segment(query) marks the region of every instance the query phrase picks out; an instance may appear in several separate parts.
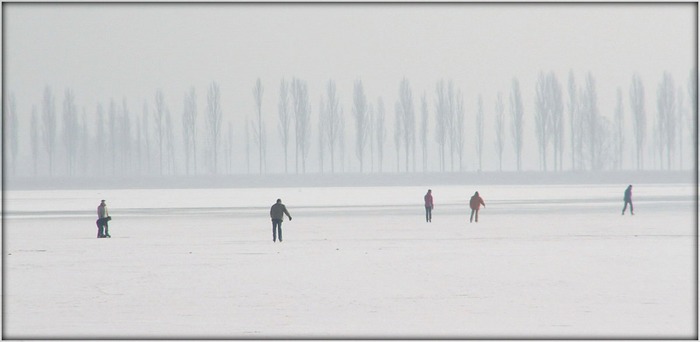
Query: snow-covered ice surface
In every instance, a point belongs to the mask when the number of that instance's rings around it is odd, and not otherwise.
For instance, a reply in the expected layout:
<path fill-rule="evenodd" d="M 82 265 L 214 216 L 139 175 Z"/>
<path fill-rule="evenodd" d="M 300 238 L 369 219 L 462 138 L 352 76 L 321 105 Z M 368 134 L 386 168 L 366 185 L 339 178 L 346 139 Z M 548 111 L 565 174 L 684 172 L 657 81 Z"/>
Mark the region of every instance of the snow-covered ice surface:
<path fill-rule="evenodd" d="M 620 216 L 625 185 L 434 187 L 435 209 L 432 223 L 425 223 L 422 198 L 428 188 L 410 187 L 61 191 L 9 191 L 4 193 L 3 234 L 3 337 L 12 339 L 177 338 L 592 338 L 697 338 L 697 186 L 692 184 L 640 185 L 634 187 L 635 216 Z M 284 243 L 272 243 L 269 207 L 281 197 L 294 219 L 283 223 Z M 113 220 L 110 224 L 111 239 L 96 239 L 95 210 L 101 198 L 106 200 Z M 468 222 L 467 201 L 476 189 L 486 202 L 478 224 Z"/>

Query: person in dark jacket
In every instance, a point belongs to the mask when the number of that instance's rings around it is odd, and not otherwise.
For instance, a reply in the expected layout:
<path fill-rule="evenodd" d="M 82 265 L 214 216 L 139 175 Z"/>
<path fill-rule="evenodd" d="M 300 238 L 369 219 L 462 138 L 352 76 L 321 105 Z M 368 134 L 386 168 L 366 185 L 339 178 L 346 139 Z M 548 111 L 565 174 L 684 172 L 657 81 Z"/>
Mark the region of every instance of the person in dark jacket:
<path fill-rule="evenodd" d="M 432 191 L 430 188 L 427 193 L 424 197 L 425 206 L 426 214 L 426 222 L 431 222 L 432 216 L 432 210 L 434 206 L 433 203 Z"/>
<path fill-rule="evenodd" d="M 101 200 L 101 202 L 97 209 L 98 220 L 96 222 L 98 230 L 97 237 L 100 238 L 107 238 L 111 237 L 108 230 L 108 223 L 111 219 L 106 205 L 105 200 Z"/>
<path fill-rule="evenodd" d="M 111 238 L 108 231 L 108 222 L 112 219 L 110 218 L 112 217 L 108 216 L 107 217 L 99 218 L 96 222 L 96 223 L 98 230 L 97 238 Z"/>
<path fill-rule="evenodd" d="M 291 222 L 292 218 L 287 210 L 285 205 L 282 203 L 281 199 L 277 199 L 276 203 L 271 207 L 270 214 L 271 219 L 273 227 L 273 242 L 276 242 L 278 235 L 279 237 L 279 241 L 282 242 L 282 229 L 281 227 L 285 213 Z"/>
<path fill-rule="evenodd" d="M 629 203 L 631 215 L 634 215 L 632 199 L 632 185 L 629 185 L 625 191 L 624 194 L 624 206 L 622 211 L 622 215 L 624 215 L 627 208 L 627 206 Z"/>
<path fill-rule="evenodd" d="M 470 202 L 471 213 L 470 220 L 470 224 L 474 218 L 476 223 L 478 223 L 478 212 L 482 204 L 485 208 L 485 204 L 483 200 L 479 195 L 478 191 L 471 197 Z"/>

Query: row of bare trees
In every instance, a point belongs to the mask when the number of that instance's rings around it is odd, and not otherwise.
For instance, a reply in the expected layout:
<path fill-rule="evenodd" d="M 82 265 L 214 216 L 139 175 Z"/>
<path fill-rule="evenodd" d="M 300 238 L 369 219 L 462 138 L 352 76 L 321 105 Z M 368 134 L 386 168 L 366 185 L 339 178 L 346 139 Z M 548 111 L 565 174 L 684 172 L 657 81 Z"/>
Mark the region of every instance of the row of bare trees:
<path fill-rule="evenodd" d="M 60 116 L 52 88 L 45 87 L 39 111 L 33 105 L 26 135 L 18 119 L 16 98 L 12 93 L 5 102 L 4 116 L 11 174 L 18 172 L 19 137 L 28 135 L 25 159 L 31 159 L 31 171 L 26 174 L 55 176 L 98 175 L 182 175 L 230 173 L 240 165 L 234 151 L 244 145 L 247 172 L 251 173 L 251 158 L 257 156 L 259 174 L 281 172 L 279 168 L 267 169 L 268 143 L 279 148 L 284 159 L 283 172 L 290 173 L 290 153 L 294 153 L 294 173 L 307 173 L 311 148 L 317 149 L 316 172 L 347 172 L 351 157 L 347 155 L 347 144 L 352 143 L 359 172 L 384 172 L 388 132 L 386 107 L 383 98 L 369 99 L 361 79 L 353 83 L 349 115 L 345 115 L 335 81 L 327 81 L 313 114 L 307 82 L 299 78 L 280 81 L 276 112 L 264 107 L 265 91 L 262 80 L 257 79 L 252 89 L 255 111 L 243 124 L 244 133 L 229 120 L 227 130 L 219 85 L 212 81 L 207 90 L 203 121 L 199 116 L 197 92 L 193 86 L 183 95 L 182 117 L 175 118 L 162 90 L 156 91 L 152 104 L 145 100 L 140 115 L 132 113 L 125 98 L 120 103 L 110 100 L 107 110 L 99 103 L 93 113 L 77 105 L 72 89 L 65 90 Z M 472 136 L 475 149 L 472 160 L 477 170 L 484 170 L 486 116 L 493 117 L 494 154 L 498 157 L 498 170 L 503 170 L 503 159 L 510 140 L 517 171 L 522 170 L 525 124 L 530 119 L 534 127 L 540 170 L 564 170 L 565 152 L 570 154 L 570 169 L 577 170 L 621 169 L 625 155 L 628 132 L 633 132 L 636 169 L 644 169 L 645 157 L 651 156 L 656 166 L 663 168 L 683 167 L 683 155 L 685 135 L 697 146 L 697 134 L 694 129 L 697 116 L 697 71 L 691 70 L 686 87 L 676 87 L 671 73 L 664 73 L 657 89 L 655 121 L 651 127 L 653 142 L 647 143 L 648 124 L 644 84 L 638 74 L 632 75 L 627 106 L 622 86 L 617 88 L 613 116 L 600 112 L 595 78 L 589 72 L 581 85 L 569 72 L 566 92 L 555 72 L 540 72 L 535 83 L 534 106 L 529 114 L 525 107 L 519 81 L 514 78 L 506 95 L 498 91 L 492 111 L 481 94 L 475 94 L 476 106 L 470 110 L 465 107 L 465 95 L 452 80 L 441 79 L 436 82 L 431 102 L 428 91 L 415 98 L 408 78 L 400 81 L 393 112 L 393 142 L 396 172 L 430 171 L 430 160 L 437 160 L 436 171 L 464 171 Z M 275 121 L 279 139 L 269 139 L 270 121 Z M 55 162 L 59 159 L 65 163 L 57 173 Z M 174 123 L 178 119 L 183 124 L 178 131 Z M 626 127 L 626 118 L 631 119 L 632 127 Z M 316 146 L 312 146 L 312 135 L 316 138 Z"/>
<path fill-rule="evenodd" d="M 572 170 L 599 170 L 607 168 L 622 169 L 626 141 L 624 96 L 621 86 L 616 90 L 616 102 L 612 120 L 600 113 L 595 77 L 589 72 L 580 90 L 572 72 L 570 72 L 568 82 L 568 103 L 566 103 L 570 125 L 569 144 Z M 681 168 L 683 160 L 682 146 L 685 134 L 681 126 L 687 127 L 687 135 L 696 139 L 695 124 L 697 117 L 697 72 L 693 70 L 690 74 L 687 88 L 675 88 L 671 73 L 665 72 L 658 87 L 656 99 L 657 103 L 656 122 L 652 127 L 654 138 L 652 145 L 656 150 L 657 165 L 662 168 L 671 169 L 677 143 L 680 151 L 677 155 Z M 537 79 L 535 101 L 535 127 L 541 170 L 548 170 L 548 157 L 553 157 L 554 170 L 563 170 L 563 155 L 566 147 L 564 143 L 564 97 L 561 84 L 553 72 L 547 73 L 541 72 Z M 636 154 L 635 158 L 637 169 L 642 170 L 644 166 L 645 147 L 647 140 L 647 121 L 645 93 L 643 82 L 638 74 L 633 74 L 629 90 L 629 107 L 631 111 Z M 683 93 L 689 96 L 691 109 L 686 111 Z M 665 157 L 666 167 L 661 161 Z M 497 113 L 501 110 L 497 104 Z"/>

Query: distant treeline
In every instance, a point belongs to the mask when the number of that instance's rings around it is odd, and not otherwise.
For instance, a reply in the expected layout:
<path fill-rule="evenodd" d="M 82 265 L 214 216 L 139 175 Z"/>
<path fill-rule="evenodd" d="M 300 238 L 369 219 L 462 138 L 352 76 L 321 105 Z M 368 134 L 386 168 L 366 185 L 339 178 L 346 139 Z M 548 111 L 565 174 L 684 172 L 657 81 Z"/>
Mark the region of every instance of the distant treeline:
<path fill-rule="evenodd" d="M 633 74 L 629 86 L 617 88 L 615 109 L 611 116 L 600 113 L 595 78 L 589 71 L 581 84 L 570 71 L 565 87 L 554 72 L 539 72 L 533 94 L 522 95 L 519 79 L 513 78 L 508 92 L 495 94 L 495 103 L 485 105 L 482 94 L 477 95 L 476 108 L 466 108 L 462 90 L 451 80 L 438 80 L 433 90 L 415 96 L 408 78 L 400 81 L 396 103 L 385 104 L 383 97 L 368 98 L 361 80 L 354 81 L 350 106 L 342 107 L 334 80 L 328 80 L 313 111 L 307 82 L 297 78 L 280 81 L 276 108 L 263 108 L 264 86 L 259 78 L 252 88 L 256 111 L 235 134 L 232 120 L 224 115 L 219 84 L 212 81 L 201 106 L 194 86 L 184 95 L 181 110 L 172 109 L 166 104 L 163 90 L 156 90 L 152 101 L 144 101 L 139 111 L 129 108 L 127 98 L 89 109 L 76 103 L 74 91 L 66 88 L 59 101 L 50 86 L 45 87 L 40 104 L 31 106 L 31 113 L 18 113 L 16 96 L 9 90 L 3 113 L 4 132 L 3 151 L 5 176 L 60 178 L 250 174 L 401 173 L 484 171 L 523 171 L 525 121 L 534 127 L 538 154 L 538 171 L 585 171 L 622 170 L 626 150 L 635 150 L 627 159 L 628 168 L 639 170 L 669 170 L 692 169 L 696 164 L 694 151 L 697 146 L 697 70 L 691 70 L 686 80 L 678 85 L 667 71 L 656 87 L 656 108 L 644 108 L 648 94 L 639 75 Z M 491 141 L 484 138 L 486 112 L 493 120 Z M 506 150 L 513 156 L 510 169 L 502 167 Z M 522 96 L 532 96 L 535 108 L 524 108 Z M 498 160 L 498 164 L 484 165 L 484 153 Z M 467 151 L 474 151 L 470 156 L 472 167 L 466 168 Z M 31 120 L 20 125 L 19 115 L 26 118 L 28 114 Z M 473 136 L 466 133 L 467 128 L 474 130 Z"/>

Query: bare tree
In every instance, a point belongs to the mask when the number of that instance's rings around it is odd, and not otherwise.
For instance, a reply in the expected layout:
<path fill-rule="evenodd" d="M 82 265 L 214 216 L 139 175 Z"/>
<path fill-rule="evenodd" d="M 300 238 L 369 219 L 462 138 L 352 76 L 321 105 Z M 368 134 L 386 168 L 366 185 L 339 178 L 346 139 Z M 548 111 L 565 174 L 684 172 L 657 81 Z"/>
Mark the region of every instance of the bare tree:
<path fill-rule="evenodd" d="M 30 130 L 31 142 L 31 147 L 33 162 L 33 175 L 37 176 L 37 167 L 39 156 L 40 145 L 39 136 L 40 136 L 39 131 L 40 133 L 39 121 L 36 107 L 33 104 L 31 114 Z"/>
<path fill-rule="evenodd" d="M 263 155 L 263 161 L 264 159 L 263 168 L 265 170 L 267 170 L 267 143 L 268 143 L 266 138 L 265 138 L 262 140 L 263 148 L 262 147 Z M 267 136 L 267 127 L 263 126 L 263 130 L 262 133 L 264 137 L 268 137 Z"/>
<path fill-rule="evenodd" d="M 166 140 L 166 151 L 167 155 L 166 162 L 167 160 L 168 171 L 171 175 L 176 173 L 175 153 L 174 136 L 174 130 L 170 110 L 166 108 L 165 118 Z"/>
<path fill-rule="evenodd" d="M 325 154 L 327 147 L 327 135 L 325 130 L 328 125 L 327 123 L 328 119 L 327 108 L 323 96 L 321 96 L 319 103 L 319 111 L 318 130 L 319 132 L 318 137 L 319 149 L 318 147 L 319 159 L 319 167 L 320 173 L 324 173 L 324 164 Z"/>
<path fill-rule="evenodd" d="M 513 143 L 516 155 L 516 161 L 517 171 L 521 171 L 522 167 L 522 163 L 523 133 L 524 119 L 523 121 L 524 111 L 522 101 L 522 97 L 518 80 L 515 77 L 512 82 L 512 88 L 509 100 L 510 104 L 510 111 L 512 119 L 512 131 Z"/>
<path fill-rule="evenodd" d="M 580 121 L 578 112 L 579 108 L 578 99 L 578 92 L 576 82 L 574 77 L 573 70 L 570 70 L 568 80 L 568 93 L 569 97 L 567 105 L 569 114 L 571 154 L 572 161 L 571 166 L 573 170 L 577 169 L 577 155 L 579 155 L 580 147 L 580 136 L 578 127 L 580 126 Z"/>
<path fill-rule="evenodd" d="M 55 104 L 54 98 L 50 87 L 46 86 L 44 90 L 43 97 L 42 107 L 43 129 L 44 147 L 47 151 L 49 164 L 49 175 L 53 177 L 53 160 L 55 153 L 57 130 L 57 122 Z"/>
<path fill-rule="evenodd" d="M 117 107 L 115 101 L 112 99 L 110 99 L 110 103 L 108 111 L 108 121 L 109 139 L 107 140 L 109 144 L 109 153 L 111 157 L 112 175 L 116 175 L 116 167 L 117 145 L 118 139 L 117 134 L 118 130 L 117 113 Z"/>
<path fill-rule="evenodd" d="M 677 124 L 676 123 L 677 132 L 673 135 L 677 136 L 678 140 L 679 154 L 678 152 L 679 169 L 683 170 L 683 162 L 684 156 L 683 152 L 684 140 L 683 127 L 686 120 L 687 113 L 685 107 L 684 91 L 682 87 L 678 85 L 676 98 L 677 100 L 677 116 L 676 118 Z"/>
<path fill-rule="evenodd" d="M 120 131 L 120 138 L 119 138 L 121 147 L 120 149 L 121 153 L 122 167 L 123 173 L 126 174 L 130 171 L 131 165 L 130 161 L 133 154 L 131 148 L 132 150 L 131 122 L 126 99 L 127 98 L 123 98 L 122 105 L 122 114 L 119 125 Z"/>
<path fill-rule="evenodd" d="M 564 106 L 563 102 L 562 87 L 553 71 L 548 74 L 547 80 L 548 88 L 548 108 L 550 112 L 549 116 L 550 122 L 550 129 L 554 155 L 554 169 L 563 170 L 564 130 L 563 118 L 564 114 Z"/>
<path fill-rule="evenodd" d="M 97 124 L 96 131 L 97 137 L 96 141 L 97 151 L 97 168 L 100 175 L 105 173 L 105 156 L 106 152 L 105 125 L 105 113 L 102 104 L 98 104 L 97 109 Z"/>
<path fill-rule="evenodd" d="M 584 130 L 585 142 L 588 149 L 588 158 L 591 169 L 598 170 L 601 168 L 601 157 L 598 153 L 600 144 L 603 142 L 602 135 L 600 138 L 598 130 L 602 126 L 600 122 L 597 103 L 597 93 L 595 85 L 595 80 L 591 72 L 587 74 L 585 87 L 582 91 L 581 100 L 581 114 L 585 121 L 583 126 Z"/>
<path fill-rule="evenodd" d="M 374 137 L 375 137 L 374 133 L 375 127 L 375 119 L 374 108 L 371 102 L 367 104 L 367 134 L 368 144 L 370 148 L 370 171 L 374 173 L 374 157 L 375 141 Z"/>
<path fill-rule="evenodd" d="M 624 110 L 622 89 L 619 86 L 617 89 L 617 97 L 615 111 L 615 137 L 614 141 L 616 146 L 616 154 L 614 159 L 617 169 L 622 169 L 623 158 L 624 154 Z"/>
<path fill-rule="evenodd" d="M 226 153 L 227 167 L 227 173 L 230 174 L 232 173 L 233 165 L 233 151 L 234 141 L 233 124 L 230 122 L 228 122 L 227 129 L 227 149 Z"/>
<path fill-rule="evenodd" d="M 447 88 L 446 111 L 445 119 L 449 145 L 450 155 L 450 166 L 451 171 L 455 171 L 455 155 L 458 150 L 457 143 L 458 135 L 457 137 L 458 131 L 456 123 L 456 108 L 457 98 L 455 94 L 455 90 L 453 81 L 449 80 Z"/>
<path fill-rule="evenodd" d="M 327 100 L 325 103 L 326 108 L 325 111 L 325 117 L 326 117 L 324 129 L 325 134 L 331 159 L 331 173 L 335 173 L 335 154 L 341 135 L 341 121 L 342 121 L 340 108 L 339 104 L 339 100 L 336 94 L 336 86 L 334 81 L 329 80 L 326 87 L 327 93 Z"/>
<path fill-rule="evenodd" d="M 664 72 L 662 80 L 657 91 L 657 100 L 658 118 L 659 122 L 657 127 L 660 128 L 660 137 L 661 143 L 665 149 L 667 164 L 667 169 L 671 169 L 672 156 L 675 145 L 676 108 L 675 87 L 673 79 L 670 72 Z"/>
<path fill-rule="evenodd" d="M 694 68 L 690 70 L 687 88 L 688 88 L 688 96 L 690 103 L 690 115 L 688 115 L 688 120 L 689 122 L 687 126 L 691 137 L 693 146 L 698 146 L 698 133 L 697 129 L 698 109 L 698 92 L 697 88 L 698 78 L 698 70 Z"/>
<path fill-rule="evenodd" d="M 354 83 L 353 94 L 353 105 L 352 112 L 355 119 L 356 131 L 356 155 L 360 164 L 360 173 L 363 172 L 364 151 L 367 143 L 367 126 L 368 122 L 367 117 L 367 102 L 363 86 L 361 81 L 357 81 Z"/>
<path fill-rule="evenodd" d="M 262 97 L 264 92 L 264 88 L 261 83 L 261 79 L 258 78 L 255 85 L 253 89 L 253 94 L 256 106 L 257 112 L 257 122 L 256 126 L 257 130 L 257 137 L 259 152 L 259 172 L 261 175 L 264 171 L 263 168 L 264 160 L 264 156 L 263 149 L 264 145 L 263 141 L 265 138 L 263 134 L 264 125 L 262 117 Z"/>
<path fill-rule="evenodd" d="M 596 140 L 594 141 L 594 145 L 595 153 L 594 151 L 595 158 L 592 163 L 591 168 L 594 170 L 600 170 L 604 169 L 606 165 L 612 165 L 613 155 L 616 153 L 613 141 L 613 133 L 611 128 L 612 126 L 610 122 L 606 117 L 598 116 L 595 123 L 597 127 L 595 130 L 596 132 Z"/>
<path fill-rule="evenodd" d="M 630 91 L 630 105 L 634 119 L 635 139 L 636 143 L 637 167 L 638 171 L 644 169 L 643 156 L 644 145 L 646 138 L 646 115 L 644 103 L 645 103 L 644 96 L 644 87 L 640 76 L 636 72 L 633 76 Z"/>
<path fill-rule="evenodd" d="M 142 175 L 143 171 L 142 165 L 143 157 L 143 146 L 144 146 L 142 134 L 141 121 L 140 117 L 135 113 L 135 129 L 136 135 L 135 139 L 136 147 L 136 154 L 135 159 L 137 162 L 137 175 Z"/>
<path fill-rule="evenodd" d="M 150 141 L 151 133 L 149 127 L 149 123 L 150 121 L 148 108 L 149 108 L 147 101 L 144 101 L 143 105 L 142 114 L 142 128 L 143 140 L 144 152 L 146 163 L 146 168 L 148 173 L 151 174 L 151 163 L 150 165 L 151 157 Z"/>
<path fill-rule="evenodd" d="M 7 137 L 8 135 L 10 154 L 12 162 L 12 175 L 16 174 L 17 159 L 18 151 L 18 142 L 19 126 L 16 109 L 16 100 L 15 95 L 13 92 L 9 97 L 9 101 L 6 102 L 7 110 L 3 112 L 3 121 L 7 128 L 4 133 Z"/>
<path fill-rule="evenodd" d="M 295 143 L 295 173 L 299 174 L 300 147 L 303 136 L 301 132 L 304 119 L 300 109 L 301 104 L 300 94 L 303 88 L 303 84 L 297 78 L 293 78 L 291 82 L 292 108 L 294 112 Z"/>
<path fill-rule="evenodd" d="M 163 176 L 163 147 L 165 139 L 165 117 L 167 109 L 164 100 L 163 90 L 159 89 L 156 93 L 155 98 L 155 114 L 154 118 L 155 122 L 156 135 L 158 144 L 159 166 L 159 174 Z"/>
<path fill-rule="evenodd" d="M 436 95 L 435 110 L 436 116 L 435 139 L 439 146 L 440 158 L 440 171 L 444 173 L 446 165 L 446 157 L 445 159 L 446 146 L 448 142 L 450 125 L 449 101 L 447 91 L 444 80 L 440 80 L 436 85 Z"/>
<path fill-rule="evenodd" d="M 423 172 L 427 172 L 428 166 L 428 119 L 428 106 L 426 93 L 424 92 L 421 98 L 421 113 L 422 121 L 420 129 L 420 135 L 421 139 Z"/>
<path fill-rule="evenodd" d="M 84 161 L 93 160 L 90 155 L 90 147 L 94 144 L 91 144 L 87 121 L 87 112 L 84 106 L 82 109 L 82 119 L 80 125 L 80 131 L 81 141 L 79 149 L 79 159 Z M 87 162 L 81 162 L 82 170 L 83 175 L 88 175 L 88 172 L 90 164 Z"/>
<path fill-rule="evenodd" d="M 191 87 L 185 95 L 184 101 L 183 122 L 183 138 L 186 162 L 185 166 L 186 172 L 189 176 L 190 155 L 192 155 L 193 172 L 196 176 L 197 172 L 197 109 L 195 88 Z"/>
<path fill-rule="evenodd" d="M 454 132 L 454 143 L 452 144 L 457 151 L 457 154 L 459 162 L 459 170 L 462 171 L 464 163 L 463 162 L 465 138 L 464 140 L 465 114 L 464 99 L 461 91 L 458 91 L 454 100 L 455 102 L 455 110 L 452 128 Z M 481 127 L 482 133 L 483 131 L 483 116 L 481 120 L 482 129 Z M 482 134 L 481 139 L 483 140 L 483 132 Z"/>
<path fill-rule="evenodd" d="M 546 130 L 548 121 L 547 119 L 548 111 L 546 97 L 547 96 L 546 91 L 546 78 L 543 71 L 539 71 L 536 86 L 536 94 L 534 103 L 535 105 L 535 130 L 538 146 L 538 155 L 540 170 L 546 170 L 546 145 L 547 147 L 546 139 L 548 135 Z"/>
<path fill-rule="evenodd" d="M 483 170 L 483 158 L 484 132 L 484 119 L 483 98 L 481 94 L 479 94 L 477 102 L 476 125 L 476 142 L 477 152 L 479 164 L 479 171 Z"/>
<path fill-rule="evenodd" d="M 191 131 L 189 127 L 192 123 L 192 115 L 190 111 L 188 100 L 189 94 L 185 92 L 185 96 L 183 102 L 182 123 L 183 127 L 182 131 L 183 137 L 183 147 L 185 159 L 185 174 L 188 175 L 190 174 L 190 164 L 192 140 L 192 136 Z"/>
<path fill-rule="evenodd" d="M 411 153 L 413 157 L 413 170 L 415 173 L 415 113 L 411 88 L 407 78 L 403 78 L 400 85 L 399 94 L 399 102 L 403 118 L 402 122 L 404 126 L 403 129 L 403 134 L 406 156 L 406 171 L 409 172 L 409 161 Z"/>
<path fill-rule="evenodd" d="M 652 160 L 652 167 L 663 168 L 663 153 L 664 147 L 662 142 L 661 133 L 662 128 L 657 125 L 652 125 L 652 137 L 651 135 L 652 142 L 651 147 L 651 151 L 647 152 L 651 154 Z"/>
<path fill-rule="evenodd" d="M 284 151 L 285 169 L 285 173 L 288 173 L 288 147 L 290 136 L 290 132 L 291 114 L 289 108 L 289 84 L 282 78 L 280 85 L 280 89 L 278 105 L 278 113 L 279 123 L 278 128 L 280 132 L 280 136 L 282 140 Z"/>
<path fill-rule="evenodd" d="M 246 139 L 246 156 L 247 174 L 250 174 L 250 156 L 251 142 L 250 131 L 254 129 L 248 117 L 246 117 L 245 125 Z"/>
<path fill-rule="evenodd" d="M 341 172 L 345 172 L 346 158 L 346 140 L 345 119 L 342 106 L 339 111 L 339 115 L 340 119 L 339 122 L 338 139 L 339 155 L 341 163 Z"/>
<path fill-rule="evenodd" d="M 375 128 L 376 140 L 378 156 L 378 169 L 381 174 L 382 171 L 384 148 L 384 144 L 386 139 L 385 118 L 385 108 L 383 100 L 380 96 L 377 101 L 376 122 Z"/>
<path fill-rule="evenodd" d="M 309 150 L 308 147 L 310 139 L 310 119 L 311 111 L 308 93 L 308 87 L 306 82 L 295 78 L 292 82 L 292 97 L 294 106 L 295 120 L 296 155 L 296 172 L 299 173 L 299 159 L 301 156 L 302 168 L 302 172 L 305 173 L 306 158 Z"/>
<path fill-rule="evenodd" d="M 394 125 L 395 123 L 394 132 L 394 142 L 396 149 L 397 173 L 400 172 L 400 152 L 404 126 L 402 122 L 403 118 L 402 107 L 401 109 L 401 104 L 398 100 L 395 104 L 395 116 Z"/>
<path fill-rule="evenodd" d="M 536 86 L 535 111 L 535 123 L 537 142 L 538 140 L 540 168 L 542 170 L 547 171 L 547 153 L 548 139 L 550 139 L 550 133 L 549 131 L 551 122 L 549 117 L 551 109 L 548 97 L 549 95 L 549 89 L 548 80 L 544 72 L 540 71 Z"/>
<path fill-rule="evenodd" d="M 503 172 L 502 171 L 502 160 L 505 141 L 504 131 L 505 127 L 505 110 L 502 93 L 498 91 L 495 107 L 495 135 L 496 139 L 495 144 L 498 155 L 499 161 L 499 171 Z"/>
<path fill-rule="evenodd" d="M 220 88 L 217 82 L 212 82 L 208 90 L 207 105 L 207 122 L 209 141 L 209 146 L 211 158 L 211 167 L 214 174 L 218 174 L 218 148 L 221 134 L 222 114 Z"/>

